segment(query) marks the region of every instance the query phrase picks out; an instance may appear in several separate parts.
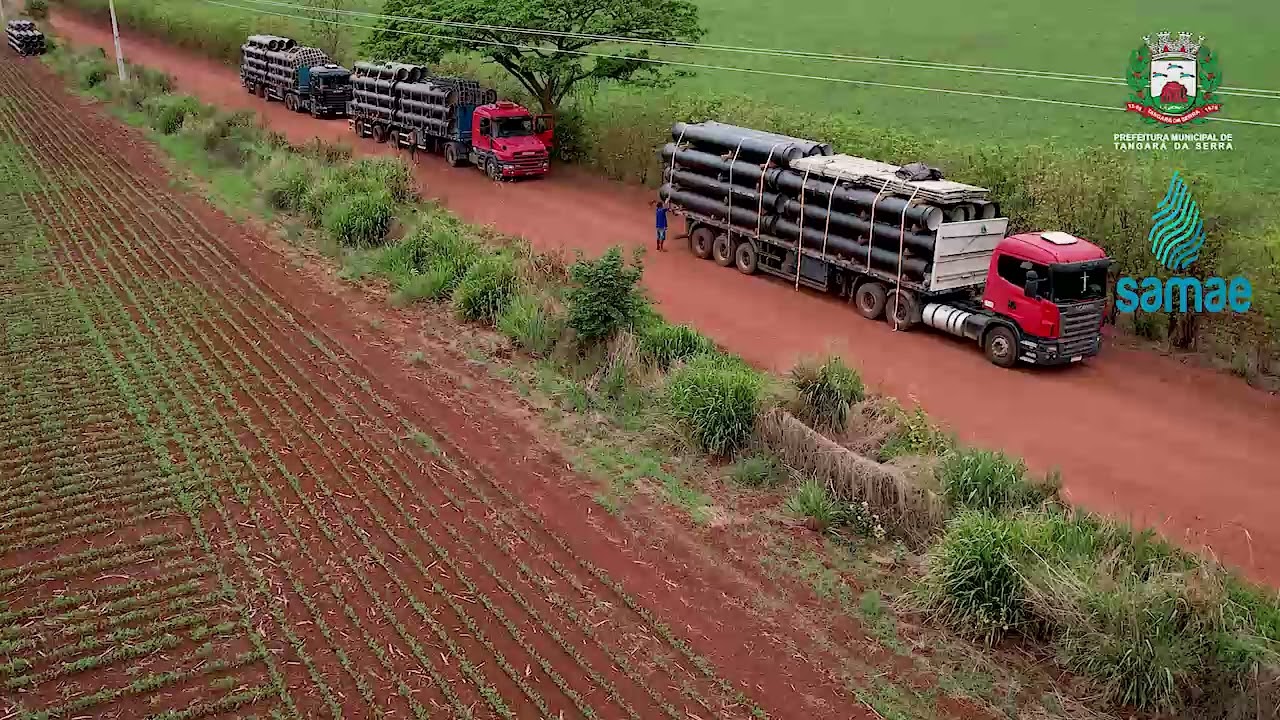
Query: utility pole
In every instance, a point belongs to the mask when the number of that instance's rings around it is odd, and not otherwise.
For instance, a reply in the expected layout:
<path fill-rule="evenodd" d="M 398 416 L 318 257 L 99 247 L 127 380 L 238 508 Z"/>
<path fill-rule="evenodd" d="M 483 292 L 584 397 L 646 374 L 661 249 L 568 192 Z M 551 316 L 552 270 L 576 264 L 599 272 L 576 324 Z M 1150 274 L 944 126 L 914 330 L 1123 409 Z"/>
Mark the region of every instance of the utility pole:
<path fill-rule="evenodd" d="M 128 77 L 122 52 L 117 20 L 114 5 L 114 0 L 109 0 L 109 9 L 112 27 L 114 46 L 120 81 L 125 84 L 128 81 Z M 4 1 L 0 0 L 0 4 Z"/>
<path fill-rule="evenodd" d="M 0 0 L 0 24 L 7 24 L 7 13 L 6 15 L 4 0 Z"/>

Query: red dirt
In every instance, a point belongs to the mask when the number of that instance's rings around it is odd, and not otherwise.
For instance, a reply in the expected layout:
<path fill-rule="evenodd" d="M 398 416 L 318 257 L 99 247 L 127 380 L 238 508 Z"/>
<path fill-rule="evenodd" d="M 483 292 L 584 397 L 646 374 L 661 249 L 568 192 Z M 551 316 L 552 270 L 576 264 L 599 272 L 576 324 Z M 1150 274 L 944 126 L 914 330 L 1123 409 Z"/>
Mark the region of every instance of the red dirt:
<path fill-rule="evenodd" d="M 813 668 L 811 657 L 786 651 L 792 630 L 727 601 L 743 594 L 736 578 L 711 568 L 691 568 L 677 555 L 628 544 L 626 530 L 587 501 L 589 484 L 485 399 L 505 396 L 498 387 L 460 388 L 452 379 L 466 372 L 458 359 L 432 353 L 435 373 L 409 375 L 401 358 L 375 340 L 348 307 L 358 294 L 320 291 L 267 241 L 239 227 L 201 201 L 177 193 L 141 138 L 52 88 L 58 82 L 34 63 L 0 67 L 17 133 L 60 202 L 49 207 L 55 253 L 74 285 L 100 289 L 93 302 L 120 302 L 132 327 L 104 309 L 99 318 L 112 351 L 154 378 L 137 385 L 166 403 L 193 447 L 170 447 L 179 465 L 204 461 L 200 443 L 224 440 L 247 461 L 233 477 L 253 495 L 237 502 L 230 493 L 201 519 L 278 655 L 293 698 L 307 716 L 318 716 L 326 686 L 354 716 L 366 716 L 361 702 L 404 714 L 412 702 L 482 709 L 487 702 L 476 675 L 505 698 L 518 718 L 535 716 L 535 696 L 546 700 L 545 716 L 576 715 L 577 696 L 597 707 L 634 708 L 632 717 L 743 716 L 734 692 L 741 690 L 776 717 L 804 717 L 838 708 L 861 717 L 841 686 Z M 687 655 L 686 644 L 712 661 L 704 670 Z M 418 445 L 414 430 L 425 432 L 440 455 Z"/>
<path fill-rule="evenodd" d="M 845 353 L 880 391 L 917 402 L 966 441 L 1023 456 L 1034 469 L 1061 469 L 1071 501 L 1140 525 L 1151 525 L 1190 548 L 1204 546 L 1256 579 L 1280 585 L 1280 526 L 1272 521 L 1280 506 L 1276 464 L 1280 457 L 1280 401 L 1229 376 L 1139 350 L 1111 346 L 1087 365 L 1056 370 L 1001 371 L 967 343 L 925 332 L 895 333 L 885 325 L 863 321 L 837 300 L 791 289 L 777 280 L 742 276 L 696 260 L 678 245 L 674 252 L 647 257 L 645 283 L 669 320 L 689 323 L 759 366 L 781 371 L 801 356 L 835 349 Z M 608 182 L 575 169 L 556 168 L 553 176 L 540 181 L 495 185 L 473 170 L 451 170 L 439 158 L 421 157 L 415 171 L 421 189 L 467 220 L 528 238 L 538 248 L 564 247 L 598 253 L 613 243 L 642 248 L 651 242 L 650 190 Z M 140 35 L 126 32 L 124 38 L 131 61 L 173 72 L 179 90 L 224 107 L 256 110 L 270 127 L 298 143 L 314 138 L 353 144 L 360 153 L 391 153 L 391 149 L 355 139 L 342 121 L 319 121 L 247 95 L 234 69 Z M 78 43 L 111 47 L 109 29 L 104 23 L 59 12 L 52 22 L 58 33 Z"/>

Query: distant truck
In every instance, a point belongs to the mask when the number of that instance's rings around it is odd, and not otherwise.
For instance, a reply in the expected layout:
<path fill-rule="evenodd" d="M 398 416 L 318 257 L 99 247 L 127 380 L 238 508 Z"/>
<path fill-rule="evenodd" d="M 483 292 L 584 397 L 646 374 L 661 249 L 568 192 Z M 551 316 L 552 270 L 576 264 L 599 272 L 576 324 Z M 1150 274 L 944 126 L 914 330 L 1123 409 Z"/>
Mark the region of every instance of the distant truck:
<path fill-rule="evenodd" d="M 797 285 L 847 296 L 859 314 L 905 329 L 921 324 L 977 342 L 992 363 L 1007 368 L 1019 363 L 1053 365 L 1077 362 L 1100 352 L 1109 260 L 1102 248 L 1065 232 L 1031 232 L 1005 237 L 1008 225 L 984 189 L 942 179 L 929 167 L 903 168 L 834 152 L 830 145 L 717 123 L 676 124 L 672 142 L 661 150 L 665 169 L 659 199 L 685 216 L 693 254 L 746 273 L 767 272 Z"/>
<path fill-rule="evenodd" d="M 351 96 L 351 76 L 348 70 L 332 62 L 324 52 L 318 48 L 298 46 L 291 38 L 266 35 L 251 35 L 242 47 L 240 74 L 243 87 L 264 99 L 282 101 L 289 110 L 302 113 L 309 113 L 316 118 L 345 115 Z"/>
<path fill-rule="evenodd" d="M 442 154 L 451 166 L 473 165 L 494 180 L 544 176 L 549 172 L 549 160 L 555 132 L 549 115 L 534 115 L 520 104 L 498 101 L 496 92 L 469 80 L 431 75 L 421 66 L 392 63 L 358 62 L 352 76 L 353 96 L 348 112 L 350 126 L 357 135 L 414 149 Z"/>

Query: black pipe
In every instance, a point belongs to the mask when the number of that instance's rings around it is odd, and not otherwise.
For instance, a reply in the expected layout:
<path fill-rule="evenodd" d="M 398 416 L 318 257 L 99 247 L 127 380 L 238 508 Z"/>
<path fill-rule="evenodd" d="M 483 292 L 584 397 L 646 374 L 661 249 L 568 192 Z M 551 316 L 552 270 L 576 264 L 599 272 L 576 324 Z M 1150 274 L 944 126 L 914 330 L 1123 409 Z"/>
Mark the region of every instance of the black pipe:
<path fill-rule="evenodd" d="M 794 137 L 772 132 L 721 123 L 717 121 L 704 121 L 701 125 L 714 128 L 723 129 L 728 132 L 737 133 L 746 133 L 770 139 L 773 143 L 784 142 L 799 142 L 806 156 L 830 155 L 834 154 L 834 149 L 830 144 Z"/>
<path fill-rule="evenodd" d="M 831 228 L 838 228 L 846 234 L 851 233 L 858 238 L 865 238 L 870 232 L 874 232 L 874 240 L 877 245 L 897 249 L 901 241 L 907 247 L 916 252 L 931 256 L 934 250 L 935 236 L 913 231 L 909 227 L 901 238 L 902 227 L 878 222 L 873 223 L 856 216 L 837 212 L 828 213 L 825 205 L 811 202 L 803 205 L 806 227 L 825 228 L 829 215 Z M 792 217 L 799 217 L 801 210 L 801 202 L 794 200 L 787 200 L 782 211 Z"/>
<path fill-rule="evenodd" d="M 908 222 L 936 231 L 944 219 L 944 212 L 935 206 L 923 204 L 909 205 L 907 200 L 897 196 L 882 195 L 877 202 L 877 192 L 836 186 L 829 182 L 810 178 L 806 183 L 803 175 L 794 171 L 780 171 L 769 174 L 765 181 L 774 189 L 785 191 L 797 198 L 803 189 L 812 195 L 825 199 L 834 191 L 836 196 L 834 201 L 869 211 L 874 204 L 878 221 L 898 223 L 905 208 Z"/>
<path fill-rule="evenodd" d="M 828 254 L 838 255 L 853 261 L 867 262 L 867 245 L 839 235 L 825 235 L 825 249 Z M 871 248 L 871 266 L 885 272 L 897 273 L 899 257 L 897 253 L 879 248 Z M 918 258 L 902 257 L 902 276 L 915 280 L 922 280 L 930 264 L 926 261 Z M 821 252 L 824 246 L 824 234 L 821 228 L 815 228 L 806 225 L 803 229 L 804 241 L 803 248 Z M 773 223 L 772 232 L 781 237 L 795 241 L 802 235 L 800 226 L 788 220 L 780 219 Z"/>
<path fill-rule="evenodd" d="M 759 192 L 752 188 L 739 185 L 730 185 L 714 178 L 687 171 L 677 170 L 666 178 L 678 188 L 724 201 L 731 194 L 742 199 L 734 202 L 735 206 L 741 205 L 759 210 L 762 206 L 767 214 L 776 213 L 781 205 L 785 204 L 786 199 L 770 192 Z"/>
<path fill-rule="evenodd" d="M 697 212 L 724 222 L 731 217 L 734 224 L 744 227 L 755 228 L 758 224 L 762 230 L 767 230 L 772 219 L 768 217 L 761 218 L 753 207 L 745 205 L 741 207 L 735 204 L 731 209 L 725 202 L 700 195 L 695 193 L 682 191 L 674 188 L 669 184 L 664 184 L 659 191 L 660 199 L 670 201 L 673 205 Z"/>
<path fill-rule="evenodd" d="M 784 141 L 753 134 L 735 126 L 713 127 L 699 124 L 677 123 L 672 130 L 672 137 L 679 142 L 691 142 L 695 144 L 712 147 L 726 153 L 738 152 L 738 159 L 747 159 L 762 162 L 770 161 L 785 166 L 805 156 L 812 145 L 798 139 Z"/>
<path fill-rule="evenodd" d="M 732 177 L 734 184 L 743 184 L 758 185 L 761 176 L 764 172 L 759 163 L 740 160 L 735 163 L 713 154 L 696 150 L 679 148 L 673 143 L 668 143 L 661 149 L 661 156 L 664 162 L 669 163 L 674 159 L 681 166 L 696 168 L 704 174 L 711 172 L 727 181 L 732 167 Z"/>

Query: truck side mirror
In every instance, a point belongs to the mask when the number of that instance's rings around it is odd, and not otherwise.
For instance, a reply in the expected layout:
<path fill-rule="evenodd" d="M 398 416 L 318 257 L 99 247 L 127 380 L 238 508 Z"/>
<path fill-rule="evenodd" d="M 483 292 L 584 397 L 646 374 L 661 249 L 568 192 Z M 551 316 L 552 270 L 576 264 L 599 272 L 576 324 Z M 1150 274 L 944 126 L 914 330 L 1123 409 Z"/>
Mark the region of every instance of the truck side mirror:
<path fill-rule="evenodd" d="M 1039 288 L 1040 280 L 1035 270 L 1028 270 L 1025 280 L 1024 292 L 1028 298 L 1035 299 L 1040 299 L 1040 293 Z"/>

